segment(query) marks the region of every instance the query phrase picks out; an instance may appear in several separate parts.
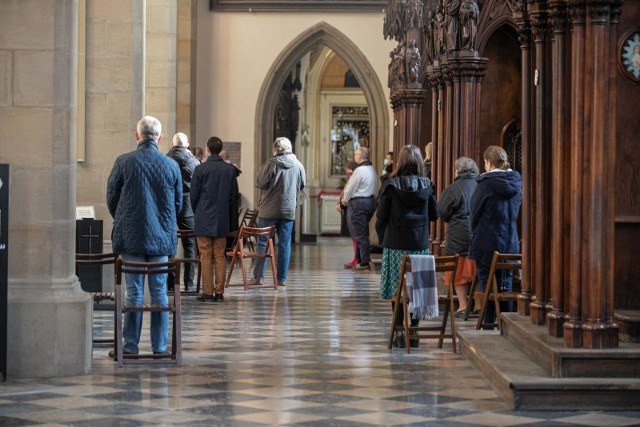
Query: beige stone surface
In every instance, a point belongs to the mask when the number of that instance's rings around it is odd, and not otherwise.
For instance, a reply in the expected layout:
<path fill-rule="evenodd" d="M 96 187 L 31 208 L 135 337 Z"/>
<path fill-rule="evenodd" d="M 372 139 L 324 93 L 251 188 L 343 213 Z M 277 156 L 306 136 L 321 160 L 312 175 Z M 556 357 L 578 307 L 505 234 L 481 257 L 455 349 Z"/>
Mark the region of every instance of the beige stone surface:
<path fill-rule="evenodd" d="M 127 92 L 131 90 L 131 59 L 126 60 L 122 59 L 98 58 L 88 61 L 86 73 L 87 93 L 106 92 Z"/>
<path fill-rule="evenodd" d="M 3 49 L 0 53 L 0 106 L 11 105 L 12 99 L 11 74 L 13 65 L 12 52 Z"/>
<path fill-rule="evenodd" d="M 53 106 L 54 73 L 52 69 L 54 55 L 53 51 L 14 51 L 13 96 L 13 101 L 15 105 L 24 106 Z M 55 85 L 69 85 L 70 81 L 58 81 Z"/>
<path fill-rule="evenodd" d="M 175 2 L 168 2 L 168 4 L 160 5 L 156 5 L 157 1 L 149 1 L 147 9 L 147 33 L 175 33 L 177 25 L 177 7 Z"/>
<path fill-rule="evenodd" d="M 3 0 L 1 4 L 0 25 L 2 32 L 2 39 L 0 43 L 3 49 L 16 49 L 27 50 L 31 49 L 50 50 L 54 48 L 54 39 L 55 1 L 27 0 Z"/>
<path fill-rule="evenodd" d="M 176 63 L 168 61 L 149 61 L 147 65 L 148 74 L 147 83 L 147 87 L 166 88 L 175 88 L 176 84 Z"/>
<path fill-rule="evenodd" d="M 106 102 L 105 125 L 106 129 L 125 129 L 130 126 L 131 118 L 131 98 L 129 93 L 110 93 L 106 95 Z"/>
<path fill-rule="evenodd" d="M 166 34 L 155 33 L 147 35 L 147 61 L 160 60 L 176 61 L 176 50 L 177 42 L 175 38 L 175 34 Z"/>
<path fill-rule="evenodd" d="M 132 30 L 132 22 L 108 22 L 106 30 L 106 57 L 123 58 L 130 58 L 132 53 L 132 42 L 131 38 Z"/>
<path fill-rule="evenodd" d="M 132 2 L 136 2 L 140 0 L 111 0 L 107 1 L 101 0 L 87 0 L 87 17 L 90 19 L 105 18 L 105 17 L 112 21 L 131 21 L 132 10 Z"/>
<path fill-rule="evenodd" d="M 0 144 L 3 161 L 16 165 L 21 165 L 33 167 L 51 165 L 52 159 L 52 150 L 51 143 L 45 144 L 40 141 L 51 141 L 51 131 L 53 124 L 53 113 L 50 109 L 21 107 L 23 108 L 0 108 L 0 121 L 2 125 L 3 139 L 6 143 Z M 20 145 L 18 150 L 16 145 L 8 145 L 5 141 L 24 141 L 27 137 L 32 143 Z"/>
<path fill-rule="evenodd" d="M 106 101 L 107 93 L 87 93 L 85 97 L 85 110 L 86 114 L 85 119 L 86 123 L 85 124 L 87 130 L 100 130 L 105 129 L 106 117 Z M 89 142 L 88 137 L 86 142 Z"/>
<path fill-rule="evenodd" d="M 106 44 L 107 38 L 106 34 L 107 30 L 107 21 L 103 19 L 95 19 L 91 20 L 87 20 L 86 29 L 86 54 L 87 58 L 98 57 L 104 55 L 106 51 Z M 86 62 L 90 63 L 90 59 Z"/>

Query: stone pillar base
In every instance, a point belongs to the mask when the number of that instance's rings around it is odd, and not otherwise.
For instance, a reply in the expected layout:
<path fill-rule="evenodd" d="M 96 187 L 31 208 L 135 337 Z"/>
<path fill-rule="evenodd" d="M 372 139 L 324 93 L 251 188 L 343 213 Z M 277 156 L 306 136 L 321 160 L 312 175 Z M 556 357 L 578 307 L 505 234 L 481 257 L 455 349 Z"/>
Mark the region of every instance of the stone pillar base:
<path fill-rule="evenodd" d="M 65 281 L 55 280 L 40 283 L 10 282 L 8 297 L 8 332 L 7 377 L 11 379 L 22 378 L 57 377 L 86 374 L 91 370 L 92 348 L 92 300 L 90 294 L 82 291 L 76 276 L 72 276 Z"/>

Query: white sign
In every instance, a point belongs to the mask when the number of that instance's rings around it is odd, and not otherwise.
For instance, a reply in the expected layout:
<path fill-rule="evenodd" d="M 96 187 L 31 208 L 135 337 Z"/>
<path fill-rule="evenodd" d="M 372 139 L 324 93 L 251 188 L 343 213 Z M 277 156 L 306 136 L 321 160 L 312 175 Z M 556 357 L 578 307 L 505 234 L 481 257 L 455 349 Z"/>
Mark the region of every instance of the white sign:
<path fill-rule="evenodd" d="M 76 209 L 76 220 L 87 219 L 95 219 L 95 211 L 94 206 L 77 206 Z"/>

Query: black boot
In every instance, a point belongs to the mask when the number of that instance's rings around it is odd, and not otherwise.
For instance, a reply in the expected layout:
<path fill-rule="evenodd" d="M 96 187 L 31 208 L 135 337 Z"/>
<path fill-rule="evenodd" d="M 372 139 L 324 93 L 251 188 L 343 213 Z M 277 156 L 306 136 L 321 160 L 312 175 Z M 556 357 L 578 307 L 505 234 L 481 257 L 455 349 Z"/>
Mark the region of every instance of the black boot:
<path fill-rule="evenodd" d="M 404 331 L 399 331 L 398 333 L 397 331 L 393 342 L 393 347 L 401 348 L 405 348 L 406 346 L 405 335 Z"/>

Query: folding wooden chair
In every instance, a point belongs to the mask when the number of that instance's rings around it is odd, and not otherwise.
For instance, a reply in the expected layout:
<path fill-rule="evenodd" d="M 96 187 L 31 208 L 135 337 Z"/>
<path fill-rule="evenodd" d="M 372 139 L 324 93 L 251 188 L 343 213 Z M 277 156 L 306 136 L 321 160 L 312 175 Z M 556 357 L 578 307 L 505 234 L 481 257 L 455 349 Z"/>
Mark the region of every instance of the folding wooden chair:
<path fill-rule="evenodd" d="M 114 345 L 116 360 L 119 366 L 126 364 L 170 364 L 181 365 L 181 313 L 180 292 L 173 292 L 173 298 L 169 298 L 169 306 L 158 306 L 150 304 L 144 304 L 140 306 L 128 306 L 123 303 L 123 275 L 127 273 L 147 275 L 176 273 L 178 261 L 172 260 L 165 262 L 138 262 L 126 261 L 119 258 L 116 263 L 115 297 L 117 310 L 115 326 L 116 338 Z M 172 316 L 172 331 L 171 354 L 123 354 L 123 314 L 127 312 L 170 312 Z"/>
<path fill-rule="evenodd" d="M 85 291 L 91 293 L 93 298 L 93 311 L 113 311 L 115 316 L 115 292 L 104 292 L 101 286 L 91 283 L 81 282 L 81 288 Z M 115 266 L 118 255 L 114 253 L 90 254 L 76 253 L 75 261 L 77 266 L 100 265 L 100 266 L 109 265 L 113 265 L 113 273 L 115 277 Z M 114 338 L 97 338 L 93 337 L 92 342 L 93 348 L 112 348 L 114 344 Z"/>
<path fill-rule="evenodd" d="M 478 330 L 484 327 L 499 327 L 500 309 L 500 302 L 513 301 L 517 301 L 518 291 L 505 292 L 499 292 L 496 276 L 497 270 L 520 270 L 522 267 L 522 254 L 501 254 L 495 250 L 492 261 L 486 286 L 484 292 L 475 292 L 476 304 L 481 306 L 479 316 L 476 325 L 476 329 Z M 496 322 L 484 322 L 484 316 L 490 300 L 494 302 L 496 314 Z"/>
<path fill-rule="evenodd" d="M 258 220 L 259 209 L 251 210 L 253 209 L 245 209 L 244 214 L 239 222 L 239 227 L 245 226 L 246 227 L 256 228 Z M 232 231 L 227 234 L 227 238 L 233 238 L 232 251 L 236 246 L 240 230 L 239 230 Z M 244 242 L 245 246 L 249 246 L 252 251 L 255 251 L 254 242 L 248 240 Z M 239 213 L 242 209 L 241 207 Z"/>
<path fill-rule="evenodd" d="M 447 293 L 446 297 L 438 296 L 438 303 L 444 303 L 444 312 L 442 315 L 442 320 L 440 326 L 411 326 L 410 322 L 408 306 L 409 302 L 407 292 L 405 273 L 412 273 L 411 259 L 409 255 L 404 255 L 402 261 L 398 290 L 391 300 L 396 303 L 394 307 L 388 345 L 388 348 L 391 349 L 396 332 L 404 331 L 405 339 L 406 352 L 410 354 L 410 341 L 413 340 L 438 338 L 438 347 L 442 349 L 444 338 L 452 338 L 453 353 L 457 352 L 456 341 L 454 297 L 454 287 L 453 282 L 458 262 L 458 255 L 434 257 L 436 273 L 447 272 L 451 272 L 450 281 L 447 285 Z M 403 312 L 403 325 L 397 325 L 396 323 L 401 309 Z M 448 318 L 451 322 L 450 333 L 446 333 Z M 420 334 L 424 331 L 438 331 L 438 334 Z"/>
<path fill-rule="evenodd" d="M 256 285 L 250 285 L 248 282 L 246 265 L 244 259 L 254 259 L 258 267 L 258 271 L 262 271 L 263 263 L 270 259 L 273 277 L 274 289 L 278 288 L 276 273 L 277 271 L 274 256 L 274 250 L 273 239 L 275 232 L 275 226 L 260 228 L 256 228 L 241 226 L 236 244 L 233 251 L 225 254 L 232 257 L 231 262 L 230 269 L 226 279 L 225 287 L 236 286 L 244 286 L 245 291 L 251 288 L 261 286 L 261 282 L 262 278 L 258 276 Z M 252 238 L 257 239 L 261 237 L 267 237 L 267 244 L 264 252 L 249 251 L 245 251 L 244 243 L 245 239 Z M 230 284 L 233 271 L 236 263 L 240 263 L 242 271 L 243 284 L 234 285 Z"/>
<path fill-rule="evenodd" d="M 177 287 L 183 295 L 199 295 L 200 293 L 202 275 L 197 242 L 195 242 L 195 246 L 196 254 L 195 258 L 171 258 L 178 262 L 177 263 L 174 278 L 174 291 Z M 181 288 L 182 285 L 187 285 L 182 283 L 183 278 L 181 272 L 182 269 L 185 264 L 189 264 L 193 265 L 195 272 L 194 270 L 195 287 L 193 291 L 187 291 Z M 177 232 L 177 236 L 179 241 L 184 238 L 190 238 L 197 239 L 193 235 L 193 230 L 183 229 L 179 229 Z M 170 295 L 173 291 L 169 291 Z"/>

